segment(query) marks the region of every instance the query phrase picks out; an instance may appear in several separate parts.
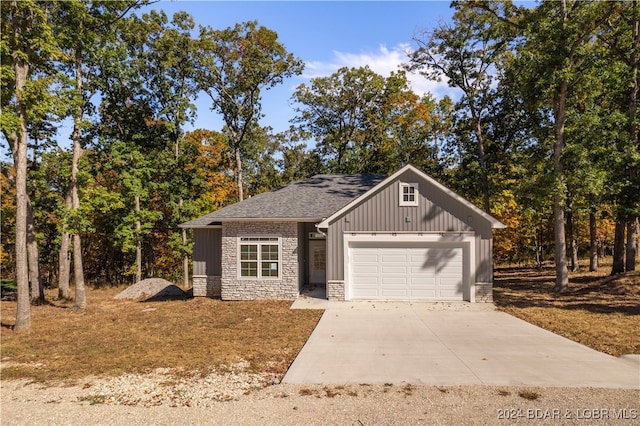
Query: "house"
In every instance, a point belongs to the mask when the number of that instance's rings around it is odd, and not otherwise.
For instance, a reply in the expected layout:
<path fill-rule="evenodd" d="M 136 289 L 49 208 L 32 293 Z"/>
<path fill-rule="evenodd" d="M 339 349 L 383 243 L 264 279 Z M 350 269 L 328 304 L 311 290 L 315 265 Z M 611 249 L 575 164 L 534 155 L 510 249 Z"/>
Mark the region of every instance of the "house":
<path fill-rule="evenodd" d="M 220 297 L 224 300 L 295 299 L 306 286 L 323 286 L 328 300 L 414 300 L 492 302 L 492 229 L 506 226 L 410 164 L 388 177 L 377 175 L 320 175 L 261 194 L 185 223 L 181 227 L 194 229 L 193 276 L 194 296 Z"/>

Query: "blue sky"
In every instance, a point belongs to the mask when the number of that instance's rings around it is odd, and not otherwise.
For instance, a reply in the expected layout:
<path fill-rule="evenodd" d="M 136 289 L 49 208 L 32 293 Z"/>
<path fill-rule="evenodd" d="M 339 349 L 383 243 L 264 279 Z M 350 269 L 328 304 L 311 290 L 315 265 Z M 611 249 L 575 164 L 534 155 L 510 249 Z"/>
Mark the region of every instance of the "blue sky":
<path fill-rule="evenodd" d="M 197 24 L 222 29 L 233 26 L 237 23 L 252 20 L 278 33 L 278 40 L 292 53 L 304 61 L 305 69 L 303 75 L 290 78 L 281 85 L 262 93 L 263 117 L 259 123 L 263 126 L 270 126 L 277 132 L 287 130 L 295 113 L 289 101 L 294 90 L 300 83 L 308 83 L 311 78 L 330 75 L 341 67 L 358 67 L 367 65 L 374 71 L 386 77 L 407 59 L 406 51 L 416 47 L 411 38 L 418 32 L 432 29 L 440 22 L 449 20 L 453 12 L 449 7 L 451 1 L 214 1 L 210 0 L 192 1 L 174 1 L 162 0 L 136 11 L 138 15 L 160 8 L 171 18 L 175 12 L 183 10 L 191 14 Z M 220 117 L 210 110 L 211 102 L 207 95 L 202 95 L 195 103 L 197 110 L 197 117 L 194 123 L 185 125 L 185 131 L 199 128 L 220 131 L 224 124 Z M 457 98 L 457 89 L 449 88 L 445 82 L 434 82 L 417 75 L 408 75 L 412 88 L 418 94 L 429 92 L 439 99 L 447 94 Z M 67 118 L 58 130 L 58 145 L 69 149 L 72 120 Z M 2 148 L 6 148 L 5 157 L 11 157 L 8 148 L 1 137 Z"/>
<path fill-rule="evenodd" d="M 314 77 L 330 75 L 342 66 L 357 67 L 367 65 L 374 71 L 386 77 L 406 60 L 406 50 L 416 47 L 411 38 L 419 31 L 432 28 L 442 21 L 448 20 L 452 14 L 449 1 L 412 1 L 408 2 L 388 1 L 353 1 L 349 2 L 333 1 L 236 1 L 232 2 L 214 1 L 159 1 L 136 13 L 140 14 L 152 9 L 163 9 L 170 18 L 177 11 L 184 10 L 193 16 L 197 24 L 223 29 L 244 21 L 257 20 L 259 24 L 277 32 L 279 41 L 292 53 L 304 61 L 305 70 L 302 76 L 290 78 L 278 87 L 262 92 L 264 118 L 260 121 L 262 126 L 271 126 L 276 132 L 286 130 L 294 113 L 290 103 L 290 97 L 296 87 Z M 223 123 L 218 116 L 209 110 L 210 102 L 207 96 L 203 94 L 196 102 L 198 116 L 194 124 L 186 126 L 185 130 L 192 128 L 203 128 L 220 131 Z M 438 98 L 455 92 L 444 83 L 430 82 L 420 76 L 409 76 L 413 90 L 419 94 L 430 92 Z"/>

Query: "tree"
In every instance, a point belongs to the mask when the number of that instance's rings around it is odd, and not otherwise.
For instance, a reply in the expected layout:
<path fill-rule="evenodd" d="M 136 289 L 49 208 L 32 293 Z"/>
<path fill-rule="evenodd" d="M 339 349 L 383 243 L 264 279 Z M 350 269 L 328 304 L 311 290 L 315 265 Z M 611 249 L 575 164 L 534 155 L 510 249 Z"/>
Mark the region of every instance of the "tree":
<path fill-rule="evenodd" d="M 16 219 L 15 242 L 16 278 L 18 293 L 16 321 L 14 329 L 17 331 L 29 329 L 31 324 L 30 312 L 29 277 L 27 246 L 29 204 L 27 188 L 27 150 L 29 118 L 29 111 L 38 100 L 38 94 L 42 87 L 38 85 L 34 87 L 29 85 L 38 68 L 43 69 L 56 54 L 57 48 L 53 33 L 48 21 L 49 5 L 32 1 L 23 1 L 19 2 L 15 1 L 4 2 L 0 5 L 2 13 L 2 40 L 1 44 L 2 62 L 2 103 L 3 111 L 1 123 L 3 136 L 7 139 L 13 155 L 16 172 L 15 184 L 16 188 Z M 32 261 L 37 261 L 37 255 Z"/>
<path fill-rule="evenodd" d="M 611 168 L 616 171 L 617 202 L 616 225 L 612 274 L 635 270 L 636 256 L 637 221 L 640 214 L 640 185 L 639 181 L 640 159 L 640 144 L 638 118 L 638 95 L 640 91 L 640 5 L 635 1 L 621 3 L 622 7 L 618 14 L 612 16 L 608 19 L 606 28 L 599 35 L 609 53 L 609 58 L 614 66 L 617 64 L 623 68 L 623 76 L 613 89 L 620 92 L 620 110 L 626 113 L 626 127 L 627 137 L 618 138 L 617 150 L 619 155 Z M 627 237 L 625 246 L 625 227 Z"/>
<path fill-rule="evenodd" d="M 136 145 L 131 143 L 115 142 L 110 148 L 110 163 L 109 168 L 116 171 L 120 181 L 123 206 L 128 209 L 122 220 L 116 225 L 114 235 L 119 248 L 125 252 L 135 251 L 135 283 L 142 280 L 142 243 L 144 236 L 149 234 L 155 221 L 159 220 L 163 215 L 159 212 L 150 210 L 141 205 L 144 201 L 145 205 L 149 201 L 152 185 L 151 178 L 154 172 L 150 158 L 146 158 Z"/>
<path fill-rule="evenodd" d="M 393 73 L 386 78 L 374 72 L 367 66 L 359 68 L 344 67 L 327 77 L 319 77 L 312 79 L 310 87 L 305 84 L 299 85 L 292 97 L 297 104 L 297 115 L 292 121 L 296 126 L 295 131 L 312 135 L 316 141 L 315 154 L 321 158 L 327 170 L 334 173 L 391 173 L 410 161 L 425 169 L 435 162 L 435 143 L 430 143 L 434 133 L 433 115 L 435 110 L 434 100 L 427 96 L 420 100 L 410 89 L 404 72 Z"/>
<path fill-rule="evenodd" d="M 115 1 L 86 3 L 78 0 L 61 3 L 57 30 L 57 36 L 66 54 L 65 64 L 74 81 L 73 100 L 73 129 L 71 138 L 73 143 L 73 152 L 69 188 L 69 197 L 71 201 L 72 236 L 75 291 L 75 299 L 74 306 L 81 309 L 86 307 L 86 299 L 82 252 L 81 229 L 79 225 L 80 197 L 79 181 L 78 177 L 80 160 L 83 154 L 83 148 L 82 133 L 85 126 L 84 119 L 85 112 L 89 107 L 92 89 L 90 85 L 86 85 L 88 66 L 93 65 L 91 57 L 99 43 L 112 36 L 111 26 L 125 15 L 130 10 L 141 5 L 136 1 Z"/>
<path fill-rule="evenodd" d="M 250 21 L 220 31 L 207 27 L 200 27 L 200 39 L 197 81 L 200 89 L 206 92 L 212 102 L 212 109 L 221 114 L 231 137 L 231 144 L 234 151 L 236 167 L 236 176 L 239 202 L 243 200 L 243 163 L 242 151 L 248 151 L 246 136 L 251 127 L 259 120 L 261 112 L 261 89 L 273 87 L 281 83 L 285 78 L 302 73 L 303 63 L 292 54 L 287 52 L 284 46 L 277 41 L 277 33 L 262 26 L 258 26 L 257 22 Z"/>
<path fill-rule="evenodd" d="M 404 67 L 411 71 L 418 71 L 428 79 L 439 80 L 446 76 L 449 86 L 461 89 L 463 94 L 458 106 L 468 112 L 471 118 L 471 131 L 475 138 L 476 154 L 478 159 L 484 211 L 490 212 L 490 199 L 489 174 L 486 155 L 487 145 L 485 126 L 493 95 L 492 87 L 496 65 L 504 51 L 507 44 L 503 38 L 495 38 L 491 20 L 485 19 L 482 14 L 465 7 L 457 7 L 451 24 L 442 24 L 431 32 L 414 38 L 419 47 L 410 54 L 410 63 Z"/>
<path fill-rule="evenodd" d="M 517 65 L 521 71 L 525 97 L 537 107 L 548 111 L 552 121 L 552 168 L 554 176 L 553 193 L 554 205 L 553 209 L 556 275 L 555 291 L 564 291 L 568 289 L 568 273 L 566 253 L 565 210 L 567 198 L 567 173 L 565 161 L 566 147 L 566 130 L 568 111 L 577 95 L 577 88 L 583 77 L 592 72 L 589 47 L 593 37 L 609 15 L 611 5 L 597 2 L 583 2 L 563 0 L 559 2 L 546 2 L 533 9 L 523 12 L 521 23 L 524 27 L 524 39 L 518 47 L 518 58 Z"/>
<path fill-rule="evenodd" d="M 133 44 L 131 53 L 137 65 L 136 68 L 142 77 L 152 102 L 156 107 L 156 117 L 163 122 L 173 145 L 173 162 L 165 167 L 169 172 L 172 190 L 169 191 L 175 225 L 184 221 L 185 185 L 180 184 L 186 180 L 182 168 L 178 167 L 181 154 L 182 125 L 193 120 L 195 109 L 190 100 L 197 96 L 197 86 L 195 80 L 195 56 L 196 42 L 191 37 L 190 32 L 195 26 L 193 18 L 185 12 L 176 13 L 170 25 L 164 12 L 152 12 L 143 16 L 142 21 L 134 22 L 133 33 L 137 40 Z M 188 287 L 188 255 L 184 252 L 182 256 L 183 268 L 183 286 Z M 187 229 L 181 229 L 182 246 L 187 244 Z"/>
<path fill-rule="evenodd" d="M 193 217 L 220 209 L 231 202 L 235 196 L 233 176 L 233 169 L 234 165 L 233 152 L 223 134 L 203 129 L 197 129 L 184 134 L 183 145 L 197 149 L 197 154 L 193 162 L 188 164 L 185 171 L 191 175 L 195 175 L 194 180 L 197 180 L 201 189 L 194 194 L 197 211 L 193 213 Z"/>

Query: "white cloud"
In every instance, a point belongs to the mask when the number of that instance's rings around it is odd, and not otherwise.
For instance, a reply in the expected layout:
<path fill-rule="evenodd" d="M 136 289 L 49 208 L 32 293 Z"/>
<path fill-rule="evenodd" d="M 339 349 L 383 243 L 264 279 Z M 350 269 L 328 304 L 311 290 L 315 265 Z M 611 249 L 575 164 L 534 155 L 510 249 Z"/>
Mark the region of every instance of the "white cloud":
<path fill-rule="evenodd" d="M 328 76 L 342 67 L 356 68 L 368 65 L 371 70 L 383 76 L 388 77 L 392 71 L 397 71 L 402 68 L 402 64 L 408 62 L 408 54 L 412 50 L 408 44 L 400 44 L 390 49 L 382 44 L 377 51 L 356 53 L 333 51 L 333 57 L 329 62 L 315 61 L 305 61 L 305 70 L 302 77 L 306 79 Z M 441 81 L 432 81 L 418 74 L 407 73 L 407 76 L 411 87 L 415 93 L 421 95 L 429 92 L 438 99 L 448 95 L 454 98 L 460 97 L 456 89 L 449 87 L 444 77 Z"/>

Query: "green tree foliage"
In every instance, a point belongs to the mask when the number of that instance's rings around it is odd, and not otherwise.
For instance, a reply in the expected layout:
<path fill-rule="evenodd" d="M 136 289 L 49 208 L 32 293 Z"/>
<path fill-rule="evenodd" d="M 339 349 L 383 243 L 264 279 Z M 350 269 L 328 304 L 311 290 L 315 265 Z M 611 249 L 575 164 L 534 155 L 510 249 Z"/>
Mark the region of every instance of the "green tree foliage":
<path fill-rule="evenodd" d="M 367 67 L 349 69 L 345 67 L 327 77 L 318 77 L 313 79 L 310 86 L 303 84 L 296 89 L 292 99 L 297 103 L 297 115 L 293 121 L 299 132 L 305 132 L 315 138 L 316 143 L 315 152 L 323 161 L 327 170 L 333 173 L 391 173 L 403 165 L 411 162 L 426 169 L 436 168 L 437 156 L 434 138 L 438 131 L 435 127 L 435 102 L 429 95 L 420 100 L 409 88 L 404 72 L 393 73 L 387 78 L 377 74 Z"/>
<path fill-rule="evenodd" d="M 83 133 L 86 127 L 85 116 L 91 105 L 90 100 L 94 90 L 92 77 L 96 68 L 98 47 L 102 43 L 106 42 L 115 35 L 111 28 L 130 10 L 140 6 L 139 2 L 125 0 L 87 3 L 79 0 L 58 3 L 57 13 L 55 17 L 57 38 L 64 55 L 61 63 L 69 78 L 73 82 L 72 97 L 72 106 L 73 130 L 72 134 L 73 150 L 69 188 L 69 194 L 72 222 L 69 229 L 73 242 L 73 258 L 75 289 L 75 307 L 85 308 L 87 303 L 84 285 L 84 274 L 82 254 L 82 240 L 81 235 L 83 231 L 81 216 L 79 173 L 79 164 L 84 151 Z"/>
<path fill-rule="evenodd" d="M 59 52 L 51 25 L 49 23 L 50 5 L 33 1 L 7 1 L 0 4 L 2 15 L 0 32 L 2 36 L 0 50 L 2 56 L 1 83 L 2 94 L 0 98 L 3 111 L 0 121 L 1 132 L 9 144 L 13 156 L 15 168 L 16 208 L 15 241 L 15 274 L 18 292 L 17 312 L 15 330 L 28 330 L 31 324 L 30 317 L 29 271 L 36 269 L 38 258 L 27 252 L 28 239 L 34 239 L 29 197 L 27 190 L 27 165 L 28 131 L 30 122 L 40 122 L 47 108 L 45 104 L 51 102 L 47 92 L 48 84 L 37 77 L 51 70 L 50 64 Z M 39 275 L 31 279 L 40 281 Z"/>
<path fill-rule="evenodd" d="M 605 60 L 609 62 L 608 69 L 614 71 L 606 81 L 610 84 L 607 88 L 617 101 L 610 104 L 611 109 L 618 119 L 612 127 L 620 131 L 620 136 L 615 139 L 614 150 L 619 154 L 611 159 L 608 170 L 612 171 L 609 185 L 614 189 L 611 199 L 616 211 L 617 233 L 612 274 L 635 269 L 638 232 L 637 221 L 640 216 L 640 151 L 638 113 L 638 95 L 640 91 L 640 6 L 637 1 L 619 3 L 619 13 L 608 19 L 605 28 L 598 36 L 606 48 Z M 624 244 L 623 238 L 625 225 L 627 229 L 626 250 L 622 249 Z"/>
<path fill-rule="evenodd" d="M 559 267 L 558 289 L 564 289 L 567 246 L 572 257 L 590 250 L 601 256 L 614 242 L 613 217 L 617 223 L 616 241 L 627 239 L 627 265 L 633 257 L 628 251 L 635 232 L 630 226 L 640 203 L 637 115 L 638 7 L 636 2 L 574 2 L 569 0 L 516 7 L 510 2 L 454 2 L 454 20 L 416 38 L 417 46 L 408 66 L 430 78 L 445 78 L 463 94 L 456 100 L 412 93 L 404 70 L 382 77 L 367 67 L 341 70 L 299 86 L 292 97 L 297 107 L 290 130 L 277 134 L 262 125 L 261 92 L 302 71 L 302 62 L 281 45 L 275 32 L 250 21 L 222 30 L 196 26 L 193 17 L 181 12 L 170 18 L 157 10 L 138 16 L 131 13 L 138 2 L 2 2 L 1 127 L 14 156 L 14 165 L 1 165 L 3 235 L 0 257 L 3 276 L 21 278 L 36 275 L 23 267 L 39 262 L 45 286 L 58 283 L 60 297 L 68 297 L 63 269 L 76 268 L 76 283 L 121 284 L 149 275 L 178 280 L 188 267 L 191 240 L 178 224 L 257 193 L 319 173 L 393 173 L 407 162 L 415 165 L 491 212 L 510 227 L 496 234 L 495 253 L 498 261 L 543 263 L 553 259 Z M 225 128 L 184 131 L 196 115 L 193 99 L 207 92 L 213 109 L 224 118 Z M 63 116 L 74 118 L 73 149 L 52 146 L 54 134 Z M 42 248 L 37 262 L 29 261 L 21 243 L 30 234 Z M 28 196 L 33 209 L 33 227 L 18 217 L 28 211 Z M 81 243 L 71 250 L 69 235 Z M 556 232 L 567 224 L 567 238 Z M 82 307 L 82 294 L 75 301 Z"/>
<path fill-rule="evenodd" d="M 262 26 L 253 20 L 222 30 L 215 30 L 209 27 L 200 27 L 197 82 L 200 89 L 207 93 L 212 102 L 212 109 L 222 115 L 234 151 L 238 192 L 238 200 L 243 201 L 243 152 L 251 151 L 250 141 L 246 138 L 251 129 L 255 127 L 261 116 L 261 90 L 271 88 L 281 83 L 284 79 L 302 73 L 303 63 L 285 48 L 277 39 L 277 33 Z"/>
<path fill-rule="evenodd" d="M 444 77 L 450 86 L 460 89 L 463 94 L 457 105 L 457 110 L 463 112 L 468 124 L 464 128 L 473 140 L 473 148 L 465 150 L 460 154 L 473 157 L 472 165 L 477 165 L 476 172 L 481 185 L 484 211 L 490 212 L 490 197 L 488 156 L 487 151 L 491 141 L 487 139 L 487 132 L 490 110 L 495 95 L 493 87 L 496 70 L 506 49 L 508 39 L 504 36 L 499 38 L 495 37 L 496 24 L 482 14 L 463 6 L 456 9 L 451 23 L 441 24 L 430 32 L 426 32 L 414 38 L 419 47 L 411 53 L 409 63 L 406 68 L 412 71 L 418 71 L 429 79 L 440 80 Z M 466 135 L 461 135 L 461 139 L 466 139 Z"/>

